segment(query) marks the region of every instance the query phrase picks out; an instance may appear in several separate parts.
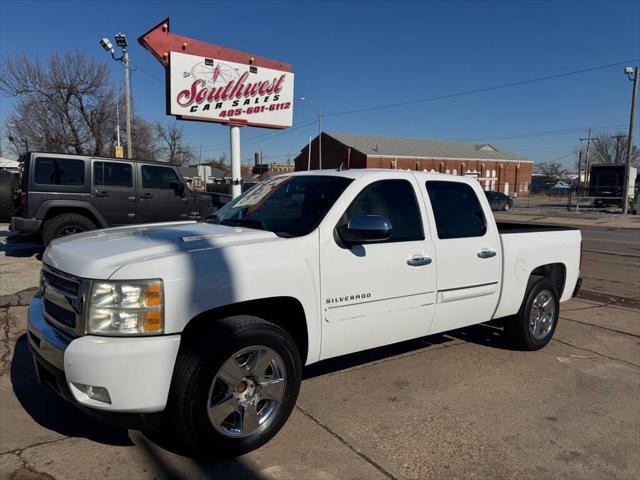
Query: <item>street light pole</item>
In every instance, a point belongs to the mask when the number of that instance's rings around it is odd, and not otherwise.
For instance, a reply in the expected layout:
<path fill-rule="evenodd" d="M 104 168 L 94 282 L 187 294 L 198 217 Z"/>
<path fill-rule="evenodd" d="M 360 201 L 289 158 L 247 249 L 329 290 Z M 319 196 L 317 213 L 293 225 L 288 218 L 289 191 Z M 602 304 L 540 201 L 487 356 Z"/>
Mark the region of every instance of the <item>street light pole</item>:
<path fill-rule="evenodd" d="M 124 66 L 124 82 L 126 109 L 126 123 L 127 145 L 127 158 L 132 158 L 133 144 L 132 146 L 131 123 L 132 118 L 131 109 L 131 97 L 130 86 L 129 63 L 129 56 L 127 50 L 128 43 L 125 35 L 121 33 L 115 34 L 116 45 L 122 49 L 122 54 L 118 57 L 115 56 L 115 51 L 111 43 L 108 38 L 102 38 L 99 43 L 106 52 L 110 53 L 114 60 L 122 62 Z"/>
<path fill-rule="evenodd" d="M 628 211 L 629 195 L 629 183 L 630 171 L 633 148 L 633 134 L 635 110 L 638 85 L 638 80 L 640 67 L 636 66 L 635 68 L 629 67 L 625 67 L 625 72 L 629 79 L 633 82 L 632 99 L 630 116 L 628 138 L 627 154 L 626 158 L 624 184 L 623 199 L 623 214 L 627 215 Z"/>
<path fill-rule="evenodd" d="M 319 144 L 318 148 L 319 152 L 319 169 L 322 169 L 322 153 L 321 130 L 321 113 L 309 99 L 304 97 L 300 97 L 299 100 L 308 102 L 311 106 L 317 115 L 318 135 Z M 308 147 L 311 148 L 311 145 Z"/>
<path fill-rule="evenodd" d="M 124 66 L 124 85 L 125 91 L 126 113 L 126 124 L 127 146 L 127 158 L 132 158 L 132 146 L 131 123 L 131 96 L 130 89 L 129 66 L 129 57 L 128 52 L 124 48 L 122 57 Z"/>

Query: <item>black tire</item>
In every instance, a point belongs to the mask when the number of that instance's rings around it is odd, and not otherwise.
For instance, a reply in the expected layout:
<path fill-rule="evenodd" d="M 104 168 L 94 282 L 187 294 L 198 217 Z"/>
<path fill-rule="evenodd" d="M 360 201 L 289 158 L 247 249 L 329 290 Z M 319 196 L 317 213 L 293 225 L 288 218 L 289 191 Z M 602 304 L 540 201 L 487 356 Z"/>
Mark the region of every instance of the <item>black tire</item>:
<path fill-rule="evenodd" d="M 297 347 L 288 333 L 276 325 L 256 317 L 243 315 L 226 318 L 216 322 L 208 330 L 186 339 L 178 355 L 173 376 L 167 412 L 173 427 L 196 456 L 211 458 L 227 458 L 237 456 L 260 447 L 274 437 L 286 421 L 295 405 L 301 381 L 302 364 Z M 220 431 L 221 425 L 215 427 L 209 416 L 207 406 L 213 401 L 221 367 L 243 349 L 265 348 L 276 352 L 284 365 L 284 392 L 272 414 L 257 432 L 240 437 L 233 437 Z M 237 395 L 238 390 L 227 390 L 222 396 Z M 227 419 L 236 419 L 238 414 L 233 411 Z"/>
<path fill-rule="evenodd" d="M 14 194 L 17 187 L 17 175 L 5 170 L 0 170 L 0 221 L 8 221 L 14 215 L 15 211 Z"/>
<path fill-rule="evenodd" d="M 75 213 L 64 213 L 51 218 L 45 221 L 42 230 L 42 235 L 43 243 L 45 247 L 53 240 L 60 237 L 82 232 L 93 230 L 97 228 L 94 222 L 84 215 Z"/>
<path fill-rule="evenodd" d="M 507 211 L 509 211 L 511 207 L 511 203 L 510 201 L 506 201 L 504 205 L 502 210 L 506 212 Z"/>
<path fill-rule="evenodd" d="M 531 351 L 541 349 L 551 341 L 558 323 L 559 315 L 559 296 L 553 283 L 546 278 L 538 277 L 533 277 L 531 281 L 524 301 L 518 313 L 513 317 L 506 319 L 503 323 L 506 338 L 514 348 Z M 531 316 L 535 301 L 542 296 L 543 292 L 548 292 L 553 311 L 549 330 L 542 336 L 533 333 L 531 327 Z"/>

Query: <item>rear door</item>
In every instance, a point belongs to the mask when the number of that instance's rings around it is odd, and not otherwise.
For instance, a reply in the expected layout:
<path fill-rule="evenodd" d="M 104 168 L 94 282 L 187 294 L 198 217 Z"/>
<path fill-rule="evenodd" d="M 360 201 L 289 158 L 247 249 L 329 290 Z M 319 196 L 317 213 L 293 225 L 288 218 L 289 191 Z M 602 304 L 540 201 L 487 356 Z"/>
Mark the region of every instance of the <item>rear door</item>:
<path fill-rule="evenodd" d="M 429 208 L 438 267 L 438 271 L 435 318 L 429 333 L 433 334 L 487 321 L 493 316 L 499 298 L 502 262 L 500 239 L 487 202 L 479 202 L 479 195 L 484 195 L 478 185 L 465 182 L 441 180 L 428 180 L 422 185 L 429 200 Z"/>
<path fill-rule="evenodd" d="M 186 194 L 186 187 L 183 193 L 179 192 L 177 187 L 184 183 L 172 167 L 147 164 L 138 164 L 139 174 L 139 203 L 138 207 L 139 217 L 139 222 L 156 222 L 186 220 L 188 212 L 188 200 Z"/>
<path fill-rule="evenodd" d="M 137 215 L 137 196 L 135 187 L 133 166 L 132 162 L 110 161 L 95 159 L 92 162 L 92 202 L 110 226 L 125 225 L 134 223 Z"/>

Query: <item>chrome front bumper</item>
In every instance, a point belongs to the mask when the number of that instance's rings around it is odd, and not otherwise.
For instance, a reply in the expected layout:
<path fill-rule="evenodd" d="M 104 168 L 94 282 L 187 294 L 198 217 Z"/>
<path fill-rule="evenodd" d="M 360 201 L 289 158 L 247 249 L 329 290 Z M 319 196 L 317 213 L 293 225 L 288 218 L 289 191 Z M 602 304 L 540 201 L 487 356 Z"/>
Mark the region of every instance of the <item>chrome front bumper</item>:
<path fill-rule="evenodd" d="M 28 310 L 28 338 L 30 347 L 41 357 L 52 366 L 64 372 L 64 352 L 73 339 L 54 327 L 46 321 L 43 308 L 43 301 L 39 294 L 35 295 L 32 300 Z"/>

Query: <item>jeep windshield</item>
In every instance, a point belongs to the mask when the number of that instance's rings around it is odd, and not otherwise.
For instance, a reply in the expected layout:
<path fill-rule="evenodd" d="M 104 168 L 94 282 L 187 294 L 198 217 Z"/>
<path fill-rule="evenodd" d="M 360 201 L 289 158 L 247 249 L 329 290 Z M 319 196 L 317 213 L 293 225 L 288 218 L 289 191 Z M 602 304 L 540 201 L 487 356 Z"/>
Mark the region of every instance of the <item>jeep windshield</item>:
<path fill-rule="evenodd" d="M 279 176 L 258 184 L 221 208 L 209 222 L 232 226 L 241 226 L 273 232 L 282 237 L 294 237 L 306 235 L 317 227 L 329 209 L 350 183 L 350 179 L 335 176 L 306 175 L 302 176 Z"/>

